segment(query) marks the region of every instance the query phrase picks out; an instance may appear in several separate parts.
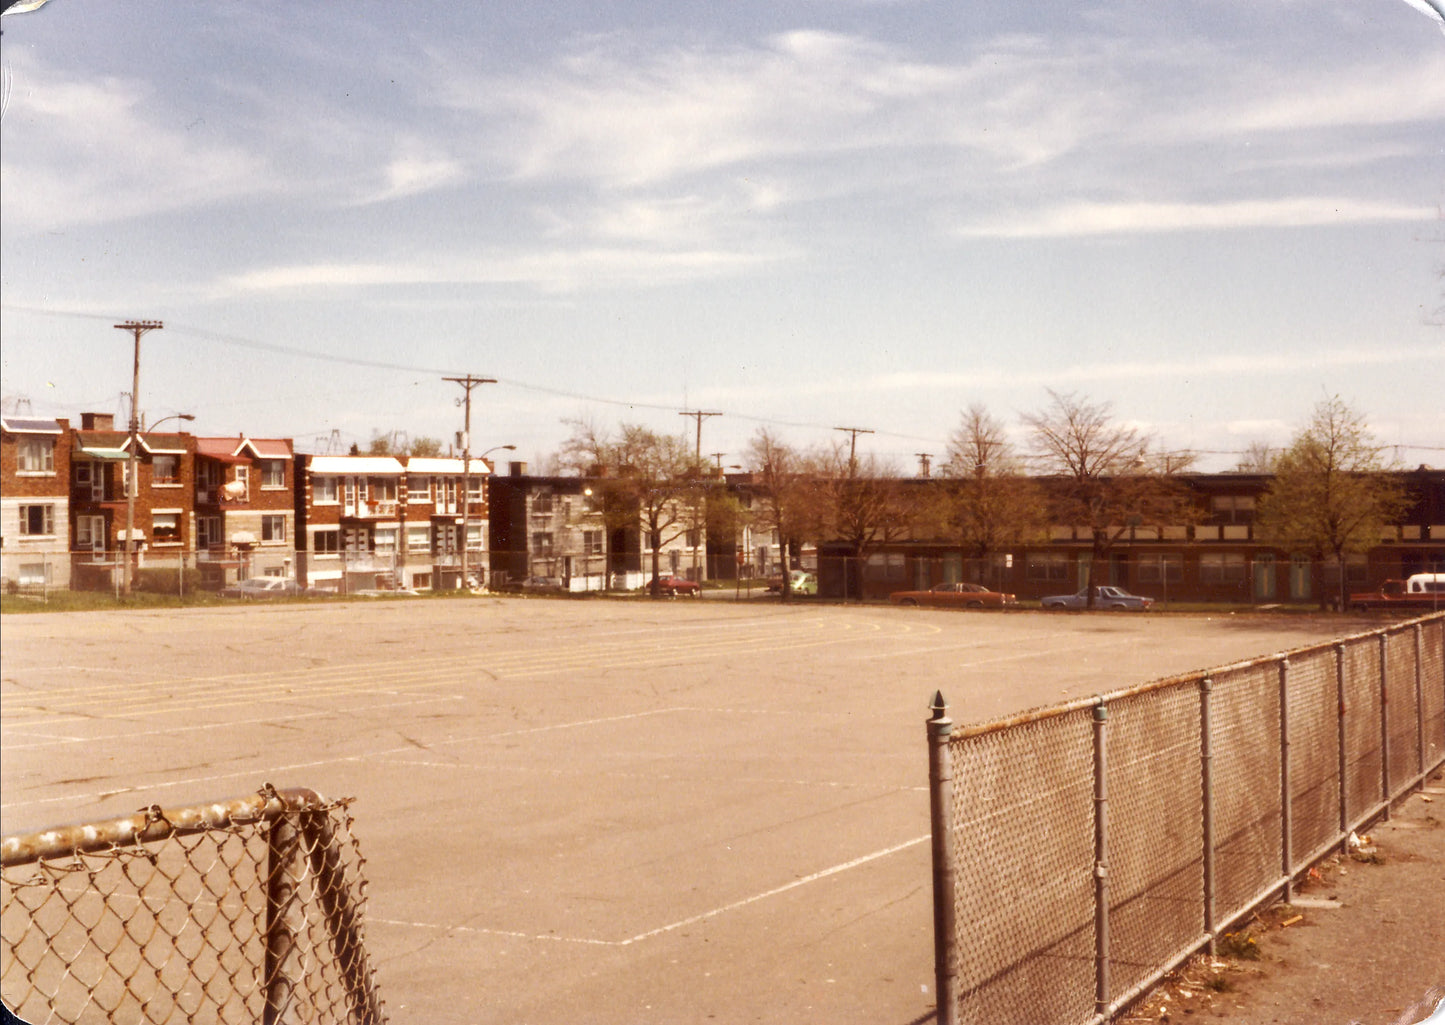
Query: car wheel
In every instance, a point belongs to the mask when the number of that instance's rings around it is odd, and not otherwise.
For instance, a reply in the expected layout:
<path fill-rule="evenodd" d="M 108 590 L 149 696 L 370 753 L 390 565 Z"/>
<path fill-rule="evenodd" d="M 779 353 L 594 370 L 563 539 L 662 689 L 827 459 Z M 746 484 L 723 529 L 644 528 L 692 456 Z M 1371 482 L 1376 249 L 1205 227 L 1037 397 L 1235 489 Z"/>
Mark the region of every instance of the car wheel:
<path fill-rule="evenodd" d="M 972 609 L 978 609 L 983 607 L 983 603 L 980 601 L 969 601 L 966 607 Z"/>
<path fill-rule="evenodd" d="M 919 603 L 914 599 L 908 598 L 910 599 L 902 599 L 899 604 L 906 607 L 916 607 Z"/>

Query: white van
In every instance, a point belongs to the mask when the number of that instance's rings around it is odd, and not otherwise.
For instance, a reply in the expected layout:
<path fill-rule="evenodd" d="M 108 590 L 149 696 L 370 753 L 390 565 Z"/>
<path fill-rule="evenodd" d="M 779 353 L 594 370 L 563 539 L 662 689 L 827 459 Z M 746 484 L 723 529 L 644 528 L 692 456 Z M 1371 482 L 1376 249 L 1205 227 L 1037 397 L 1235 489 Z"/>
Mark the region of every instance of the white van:
<path fill-rule="evenodd" d="M 1422 573 L 1409 576 L 1406 581 L 1405 593 L 1411 595 L 1426 595 L 1435 594 L 1445 596 L 1445 573 Z"/>

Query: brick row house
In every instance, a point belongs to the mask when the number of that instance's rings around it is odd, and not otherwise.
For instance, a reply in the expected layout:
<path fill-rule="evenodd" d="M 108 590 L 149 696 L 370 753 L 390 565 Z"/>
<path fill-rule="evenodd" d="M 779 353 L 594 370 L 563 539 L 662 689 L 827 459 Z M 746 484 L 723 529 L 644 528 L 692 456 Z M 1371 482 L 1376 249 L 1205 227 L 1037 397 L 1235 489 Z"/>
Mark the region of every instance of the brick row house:
<path fill-rule="evenodd" d="M 70 535 L 70 477 L 69 421 L 64 419 L 0 418 L 0 574 L 9 586 L 17 588 L 64 588 L 70 585 L 69 539 Z"/>
<path fill-rule="evenodd" d="M 202 437 L 195 439 L 194 497 L 194 545 L 204 587 L 220 587 L 237 580 L 260 576 L 292 577 L 294 568 L 293 543 L 295 531 L 293 442 L 289 439 L 257 439 L 242 437 Z"/>
<path fill-rule="evenodd" d="M 298 580 L 303 586 L 346 593 L 394 589 L 435 590 L 460 588 L 464 564 L 474 585 L 488 576 L 488 463 L 474 458 L 468 466 L 458 458 L 299 455 L 295 459 L 295 504 Z"/>

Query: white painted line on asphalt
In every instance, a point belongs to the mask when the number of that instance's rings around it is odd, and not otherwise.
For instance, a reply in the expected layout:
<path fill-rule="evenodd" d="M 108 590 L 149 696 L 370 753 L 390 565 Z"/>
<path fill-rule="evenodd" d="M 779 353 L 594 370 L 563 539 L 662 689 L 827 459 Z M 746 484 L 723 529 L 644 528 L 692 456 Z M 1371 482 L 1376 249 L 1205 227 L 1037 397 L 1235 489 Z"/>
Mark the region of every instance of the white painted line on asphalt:
<path fill-rule="evenodd" d="M 609 940 L 590 937 L 571 937 L 548 933 L 531 933 L 464 925 L 448 926 L 444 924 L 375 918 L 368 918 L 368 925 L 423 929 L 452 933 L 472 933 L 532 940 L 615 947 L 626 947 L 714 918 L 899 852 L 930 840 L 932 834 L 926 834 L 819 871 L 774 888 L 621 940 Z"/>

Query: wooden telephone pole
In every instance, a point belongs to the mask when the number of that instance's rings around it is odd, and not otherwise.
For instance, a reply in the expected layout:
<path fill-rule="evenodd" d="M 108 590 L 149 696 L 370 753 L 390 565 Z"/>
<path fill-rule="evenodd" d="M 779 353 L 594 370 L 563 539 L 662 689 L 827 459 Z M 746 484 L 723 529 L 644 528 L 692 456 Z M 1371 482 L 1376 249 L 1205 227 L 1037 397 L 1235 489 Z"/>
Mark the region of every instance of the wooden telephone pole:
<path fill-rule="evenodd" d="M 461 385 L 464 390 L 464 398 L 458 402 L 465 407 L 462 441 L 464 468 L 461 500 L 462 504 L 461 557 L 461 588 L 468 589 L 468 543 L 470 512 L 470 437 L 471 393 L 473 388 L 481 384 L 497 383 L 495 379 L 475 377 L 468 373 L 465 377 L 447 377 L 443 379 Z"/>

